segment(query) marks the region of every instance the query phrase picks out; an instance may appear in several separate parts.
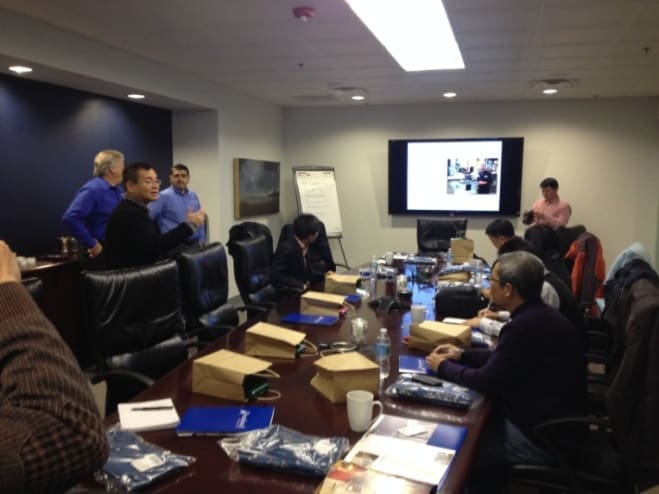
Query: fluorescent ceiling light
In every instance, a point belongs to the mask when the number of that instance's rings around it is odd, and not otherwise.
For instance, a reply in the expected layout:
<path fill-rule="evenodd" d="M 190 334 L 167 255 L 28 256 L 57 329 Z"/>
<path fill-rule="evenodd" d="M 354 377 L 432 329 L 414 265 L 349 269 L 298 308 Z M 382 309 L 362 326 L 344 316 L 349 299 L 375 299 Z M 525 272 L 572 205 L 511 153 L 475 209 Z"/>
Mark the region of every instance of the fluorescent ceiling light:
<path fill-rule="evenodd" d="M 547 88 L 542 91 L 542 93 L 548 95 L 552 95 L 558 93 L 558 89 L 554 88 Z"/>
<path fill-rule="evenodd" d="M 128 94 L 128 98 L 133 99 L 143 99 L 146 97 L 142 94 L 134 93 L 130 94 Z"/>
<path fill-rule="evenodd" d="M 441 0 L 345 0 L 356 14 L 405 71 L 421 71 L 447 69 L 465 69 L 464 63 Z"/>
<path fill-rule="evenodd" d="M 446 92 L 442 95 L 446 98 L 453 98 L 457 96 L 457 93 L 453 92 Z"/>
<path fill-rule="evenodd" d="M 29 73 L 33 71 L 33 69 L 27 66 L 15 65 L 16 66 L 11 66 L 10 65 L 9 70 L 15 73 L 20 74 Z"/>
<path fill-rule="evenodd" d="M 363 95 L 357 94 L 359 95 L 353 95 L 351 98 L 352 100 L 357 101 L 361 101 L 365 100 L 365 96 Z"/>

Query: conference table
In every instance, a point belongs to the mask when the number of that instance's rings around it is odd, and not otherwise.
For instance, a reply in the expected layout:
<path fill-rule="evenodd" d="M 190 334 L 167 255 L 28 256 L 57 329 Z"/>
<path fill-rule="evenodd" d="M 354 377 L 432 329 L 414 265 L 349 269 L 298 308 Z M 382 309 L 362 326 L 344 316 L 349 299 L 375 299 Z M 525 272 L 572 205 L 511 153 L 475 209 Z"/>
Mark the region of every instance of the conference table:
<path fill-rule="evenodd" d="M 328 327 L 280 324 L 285 327 L 306 333 L 308 339 L 317 344 L 350 340 L 350 319 L 359 316 L 368 320 L 367 347 L 360 350 L 373 359 L 372 345 L 380 328 L 387 327 L 392 341 L 391 369 L 390 376 L 380 384 L 380 399 L 383 403 L 384 413 L 429 421 L 461 425 L 468 428 L 468 433 L 450 468 L 439 492 L 452 493 L 461 492 L 472 463 L 480 435 L 489 412 L 490 404 L 488 399 L 481 400 L 467 410 L 396 400 L 384 396 L 383 392 L 386 386 L 394 382 L 398 373 L 398 354 L 424 355 L 404 347 L 401 339 L 409 332 L 410 312 L 379 313 L 363 299 L 336 324 Z M 186 469 L 151 486 L 146 492 L 161 493 L 212 492 L 273 494 L 296 493 L 313 493 L 321 479 L 276 472 L 232 462 L 218 444 L 219 437 L 177 437 L 173 430 L 140 432 L 147 441 L 177 453 L 196 457 L 196 462 Z M 345 403 L 334 404 L 310 386 L 310 381 L 315 374 L 314 358 L 302 358 L 294 360 L 268 359 L 274 363 L 272 367 L 281 377 L 271 381 L 271 387 L 282 393 L 279 399 L 266 403 L 275 405 L 274 423 L 308 434 L 326 437 L 341 436 L 349 438 L 352 446 L 362 434 L 350 432 Z M 299 296 L 292 295 L 258 318 L 250 320 L 235 331 L 227 342 L 222 338 L 160 379 L 151 387 L 136 397 L 134 401 L 172 397 L 179 415 L 183 415 L 189 406 L 237 405 L 233 402 L 192 392 L 192 360 L 198 356 L 223 348 L 242 353 L 244 349 L 244 330 L 259 320 L 279 325 L 282 316 L 299 311 Z M 433 287 L 414 284 L 412 294 L 413 303 L 424 303 L 428 308 L 428 318 L 435 318 L 432 303 Z M 117 421 L 115 416 L 108 419 L 108 424 Z"/>

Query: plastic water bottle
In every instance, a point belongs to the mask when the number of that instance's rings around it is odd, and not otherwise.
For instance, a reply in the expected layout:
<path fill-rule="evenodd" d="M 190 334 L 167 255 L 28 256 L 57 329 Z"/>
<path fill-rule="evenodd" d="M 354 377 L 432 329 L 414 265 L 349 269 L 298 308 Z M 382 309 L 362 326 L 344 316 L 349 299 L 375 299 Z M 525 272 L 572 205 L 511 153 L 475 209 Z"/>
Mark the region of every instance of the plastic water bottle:
<path fill-rule="evenodd" d="M 370 264 L 370 285 L 369 287 L 371 300 L 376 298 L 377 284 L 377 272 L 378 266 L 376 256 L 372 256 Z"/>
<path fill-rule="evenodd" d="M 375 342 L 375 353 L 377 362 L 379 366 L 380 380 L 386 379 L 389 375 L 391 347 L 391 341 L 386 328 L 381 328 Z"/>

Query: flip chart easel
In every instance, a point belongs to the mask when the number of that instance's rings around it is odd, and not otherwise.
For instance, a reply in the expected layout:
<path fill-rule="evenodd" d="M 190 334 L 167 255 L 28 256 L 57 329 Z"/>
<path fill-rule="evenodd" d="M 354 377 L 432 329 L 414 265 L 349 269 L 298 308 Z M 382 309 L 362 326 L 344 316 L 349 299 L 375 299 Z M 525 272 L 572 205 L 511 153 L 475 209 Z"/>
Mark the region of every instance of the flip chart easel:
<path fill-rule="evenodd" d="M 294 167 L 293 170 L 297 204 L 299 213 L 315 214 L 324 224 L 328 238 L 334 238 L 338 240 L 344 262 L 343 267 L 349 269 L 346 255 L 341 241 L 342 237 L 342 228 L 334 170 L 332 167 L 312 166 L 314 167 Z"/>

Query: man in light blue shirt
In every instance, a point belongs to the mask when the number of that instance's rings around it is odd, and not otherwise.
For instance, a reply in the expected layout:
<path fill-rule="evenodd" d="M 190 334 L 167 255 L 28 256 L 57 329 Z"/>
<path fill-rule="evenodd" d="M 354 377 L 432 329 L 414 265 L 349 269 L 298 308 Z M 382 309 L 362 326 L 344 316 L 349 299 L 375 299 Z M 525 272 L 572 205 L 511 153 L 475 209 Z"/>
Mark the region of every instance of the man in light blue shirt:
<path fill-rule="evenodd" d="M 151 216 L 157 224 L 161 233 L 163 234 L 179 226 L 186 218 L 189 211 L 195 212 L 201 209 L 200 201 L 196 193 L 188 189 L 190 175 L 188 167 L 183 164 L 174 164 L 171 169 L 169 178 L 171 186 L 161 191 L 158 200 L 149 203 L 148 207 Z M 206 233 L 204 228 L 198 228 L 194 234 L 188 238 L 187 246 L 193 248 L 204 245 L 206 241 Z"/>

